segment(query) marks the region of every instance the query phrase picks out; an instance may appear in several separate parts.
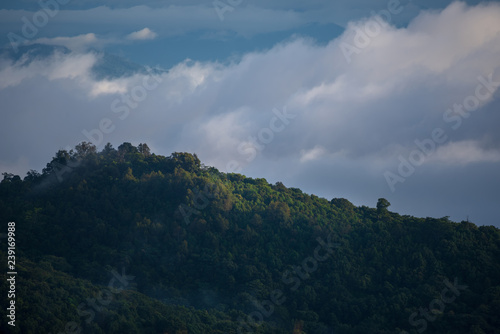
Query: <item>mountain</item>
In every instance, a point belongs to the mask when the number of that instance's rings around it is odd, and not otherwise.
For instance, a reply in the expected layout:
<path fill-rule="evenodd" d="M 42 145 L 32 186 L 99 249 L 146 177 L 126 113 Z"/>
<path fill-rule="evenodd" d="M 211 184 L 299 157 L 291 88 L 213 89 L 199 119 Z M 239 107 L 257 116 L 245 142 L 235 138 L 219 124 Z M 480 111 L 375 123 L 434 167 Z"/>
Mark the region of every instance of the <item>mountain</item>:
<path fill-rule="evenodd" d="M 478 226 L 466 221 L 455 223 L 446 218 L 419 218 L 392 213 L 387 199 L 379 198 L 375 208 L 357 207 L 344 198 L 324 199 L 278 183 L 270 184 L 264 179 L 254 179 L 204 166 L 195 154 L 175 153 L 168 157 L 152 154 L 147 145 L 124 143 L 115 149 L 109 144 L 99 153 L 91 143 L 80 143 L 71 152 L 59 150 L 41 173 L 30 171 L 24 178 L 6 173 L 0 184 L 0 218 L 7 233 L 7 222 L 15 222 L 16 290 L 16 328 L 10 326 L 5 315 L 0 322 L 0 331 L 14 333 L 307 333 L 500 333 L 500 230 L 491 226 Z M 6 244 L 2 244 L 0 260 L 7 264 Z M 2 291 L 12 289 L 9 280 L 1 279 Z M 13 299 L 1 293 L 2 306 Z"/>
<path fill-rule="evenodd" d="M 111 54 L 104 52 L 98 52 L 96 51 L 99 58 L 92 68 L 92 72 L 96 80 L 113 79 L 123 77 L 131 76 L 135 74 L 145 74 L 149 73 L 148 69 L 145 66 L 134 63 L 122 57 Z M 160 74 L 165 71 L 158 69 L 152 69 L 151 71 L 155 74 Z"/>

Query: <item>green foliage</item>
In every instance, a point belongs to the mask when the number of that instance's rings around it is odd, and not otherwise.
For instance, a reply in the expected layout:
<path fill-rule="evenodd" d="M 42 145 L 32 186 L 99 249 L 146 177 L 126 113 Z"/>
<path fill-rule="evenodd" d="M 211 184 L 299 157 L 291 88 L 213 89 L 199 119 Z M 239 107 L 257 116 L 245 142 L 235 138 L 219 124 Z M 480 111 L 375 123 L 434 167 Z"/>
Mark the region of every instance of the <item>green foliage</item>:
<path fill-rule="evenodd" d="M 181 152 L 165 157 L 151 153 L 147 144 L 121 144 L 116 151 L 109 143 L 100 153 L 90 143 L 82 143 L 69 152 L 60 150 L 41 174 L 31 170 L 24 179 L 6 173 L 0 184 L 0 220 L 16 222 L 19 275 L 19 332 L 28 333 L 58 333 L 68 322 L 75 321 L 89 333 L 237 333 L 240 320 L 259 310 L 255 304 L 270 300 L 275 289 L 283 292 L 284 303 L 273 306 L 273 311 L 258 328 L 250 326 L 255 333 L 383 333 L 418 332 L 409 322 L 409 316 L 441 295 L 445 279 L 455 279 L 469 287 L 432 322 L 428 322 L 427 333 L 494 333 L 500 326 L 500 234 L 498 229 L 465 222 L 455 223 L 446 218 L 437 219 L 403 216 L 390 212 L 388 200 L 379 199 L 376 208 L 357 207 L 345 199 L 327 200 L 278 183 L 271 185 L 264 179 L 252 179 L 240 174 L 225 174 L 212 167 L 204 167 L 196 155 Z M 97 296 L 107 286 L 112 268 L 122 268 L 135 277 L 133 286 L 121 292 L 88 323 L 78 312 L 79 304 Z M 339 245 L 327 260 L 311 264 L 310 260 L 318 246 L 317 238 L 329 239 Z M 283 277 L 286 272 L 299 283 L 297 290 Z M 305 264 L 314 269 L 307 276 L 301 270 Z M 7 331 L 8 326 L 2 318 L 0 331 Z M 6 291 L 6 280 L 1 279 L 2 291 Z M 7 256 L 3 248 L 0 255 L 3 262 Z"/>
<path fill-rule="evenodd" d="M 376 207 L 378 211 L 386 211 L 389 206 L 391 205 L 389 201 L 384 198 L 379 198 L 377 202 L 377 203 Z"/>

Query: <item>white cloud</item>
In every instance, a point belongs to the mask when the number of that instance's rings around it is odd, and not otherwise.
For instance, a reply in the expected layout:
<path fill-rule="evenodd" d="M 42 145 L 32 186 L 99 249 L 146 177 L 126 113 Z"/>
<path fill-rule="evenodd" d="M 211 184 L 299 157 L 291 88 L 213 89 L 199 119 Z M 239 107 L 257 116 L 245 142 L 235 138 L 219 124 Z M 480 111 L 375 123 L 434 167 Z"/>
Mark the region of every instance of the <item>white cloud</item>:
<path fill-rule="evenodd" d="M 7 87 L 20 86 L 24 80 L 28 80 L 38 76 L 46 77 L 48 80 L 67 79 L 77 79 L 80 81 L 88 76 L 90 70 L 96 61 L 96 57 L 93 53 L 85 54 L 76 54 L 72 53 L 67 55 L 55 52 L 51 58 L 28 60 L 29 56 L 26 56 L 16 63 L 12 63 L 12 61 L 3 59 L 0 63 L 0 90 Z"/>
<path fill-rule="evenodd" d="M 464 165 L 472 163 L 491 162 L 500 162 L 500 151 L 495 149 L 486 149 L 482 148 L 480 142 L 473 140 L 464 140 L 457 142 L 451 142 L 439 147 L 435 153 L 429 157 L 429 162 L 436 162 L 454 165 Z"/>
<path fill-rule="evenodd" d="M 40 38 L 32 41 L 27 44 L 40 44 L 55 45 L 64 46 L 71 50 L 80 52 L 85 51 L 91 46 L 95 46 L 102 43 L 102 41 L 99 41 L 94 33 L 89 33 L 71 37 L 64 37 L 44 38 Z"/>
<path fill-rule="evenodd" d="M 157 36 L 157 34 L 146 27 L 146 28 L 143 29 L 129 34 L 127 37 L 128 39 L 135 40 L 151 40 L 156 38 Z"/>
<path fill-rule="evenodd" d="M 130 78 L 127 79 L 111 80 L 105 80 L 94 82 L 92 83 L 92 87 L 89 93 L 90 97 L 96 97 L 102 95 L 115 94 L 119 93 L 124 94 L 128 91 L 127 82 Z"/>
<path fill-rule="evenodd" d="M 300 162 L 306 162 L 311 160 L 315 160 L 322 156 L 326 153 L 326 151 L 323 147 L 317 146 L 315 146 L 315 147 L 309 150 L 301 150 L 301 153 Z"/>
<path fill-rule="evenodd" d="M 347 151 L 349 157 L 372 156 L 397 144 L 409 147 L 418 136 L 425 135 L 437 124 L 444 127 L 442 116 L 447 107 L 473 93 L 477 83 L 477 76 L 489 74 L 499 67 L 500 23 L 500 6 L 494 4 L 469 8 L 457 2 L 441 12 L 424 13 L 407 28 L 397 28 L 383 24 L 379 35 L 374 37 L 368 46 L 353 56 L 353 62 L 348 65 L 339 46 L 340 41 L 350 41 L 350 32 L 324 46 L 317 46 L 307 40 L 299 39 L 278 45 L 266 52 L 246 54 L 240 62 L 227 65 L 212 63 L 183 62 L 171 69 L 159 89 L 152 93 L 162 104 L 161 108 L 152 106 L 150 116 L 158 114 L 156 109 L 165 110 L 171 119 L 188 121 L 192 115 L 203 115 L 204 122 L 210 123 L 212 117 L 221 117 L 220 113 L 230 115 L 243 107 L 248 108 L 244 118 L 232 117 L 233 122 L 245 122 L 246 133 L 230 131 L 235 147 L 268 124 L 273 108 L 286 105 L 290 111 L 302 117 L 300 123 L 292 124 L 285 133 L 276 134 L 275 144 L 269 146 L 264 154 L 295 155 L 312 147 L 322 147 L 329 152 Z M 54 67 L 33 64 L 25 69 L 21 66 L 3 68 L 5 77 L 18 84 L 22 78 L 44 73 L 51 79 L 59 78 L 84 77 L 95 56 L 86 56 L 86 62 L 77 63 L 72 60 L 59 60 L 62 66 Z M 140 83 L 141 78 L 136 78 L 96 81 L 86 78 L 85 82 L 90 97 L 106 96 L 124 93 Z M 186 136 L 202 145 L 207 156 L 217 156 L 219 144 L 214 136 L 197 130 L 192 125 Z M 145 28 L 137 32 L 137 37 L 150 35 L 151 30 Z M 483 13 L 485 18 L 483 28 L 477 28 L 477 20 Z M 363 28 L 366 19 L 349 26 Z M 439 31 L 433 34 L 428 26 L 432 26 Z M 91 35 L 86 35 L 85 40 L 95 40 Z M 293 145 L 278 144 L 285 140 Z M 198 117 L 190 120 L 197 125 Z"/>

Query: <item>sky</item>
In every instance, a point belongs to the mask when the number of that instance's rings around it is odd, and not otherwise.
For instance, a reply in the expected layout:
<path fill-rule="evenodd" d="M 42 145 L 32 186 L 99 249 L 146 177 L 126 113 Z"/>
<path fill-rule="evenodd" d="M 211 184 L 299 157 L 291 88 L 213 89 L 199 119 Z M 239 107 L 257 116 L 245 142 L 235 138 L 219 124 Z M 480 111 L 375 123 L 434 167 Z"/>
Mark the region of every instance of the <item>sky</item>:
<path fill-rule="evenodd" d="M 0 171 L 23 175 L 30 169 L 41 171 L 59 149 L 68 149 L 83 141 L 91 141 L 101 150 L 108 141 L 116 147 L 124 142 L 147 143 L 155 153 L 168 156 L 173 152 L 195 152 L 205 165 L 285 184 L 325 198 L 346 198 L 356 205 L 374 207 L 379 197 L 389 199 L 391 211 L 421 217 L 448 217 L 455 222 L 468 219 L 476 224 L 500 226 L 498 211 L 500 196 L 500 2 L 469 2 L 400 0 L 340 1 L 228 0 L 214 1 L 42 0 L 1 2 L 0 8 Z M 94 67 L 106 53 L 145 67 L 149 70 L 118 77 L 95 76 Z M 54 52 L 38 55 L 28 50 L 41 45 L 54 46 Z"/>

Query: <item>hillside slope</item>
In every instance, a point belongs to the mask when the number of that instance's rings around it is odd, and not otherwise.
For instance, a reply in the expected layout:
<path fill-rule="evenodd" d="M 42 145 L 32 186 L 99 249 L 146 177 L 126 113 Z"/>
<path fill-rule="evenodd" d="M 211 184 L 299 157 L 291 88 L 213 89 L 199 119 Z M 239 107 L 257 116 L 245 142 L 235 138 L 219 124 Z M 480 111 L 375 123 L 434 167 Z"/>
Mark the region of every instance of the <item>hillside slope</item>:
<path fill-rule="evenodd" d="M 196 155 L 175 153 L 168 157 L 152 154 L 147 146 L 124 143 L 116 150 L 109 144 L 99 153 L 90 143 L 81 143 L 72 152 L 59 151 L 41 174 L 31 170 L 24 179 L 7 173 L 0 185 L 0 217 L 2 222 L 15 221 L 18 266 L 17 325 L 14 331 L 2 316 L 0 329 L 24 333 L 55 333 L 79 329 L 91 333 L 369 333 L 500 333 L 500 231 L 494 227 L 478 226 L 468 222 L 454 223 L 445 218 L 418 218 L 391 213 L 387 200 L 379 199 L 377 208 L 357 207 L 345 199 L 327 200 L 278 183 L 272 186 L 264 179 L 251 179 L 239 174 L 226 174 L 202 165 Z M 115 277 L 134 277 L 121 289 L 111 289 L 108 284 Z M 5 243 L 1 243 L 2 262 L 6 263 Z M 7 305 L 6 293 L 2 293 L 3 305 Z M 6 280 L 2 279 L 3 291 L 7 290 Z"/>

